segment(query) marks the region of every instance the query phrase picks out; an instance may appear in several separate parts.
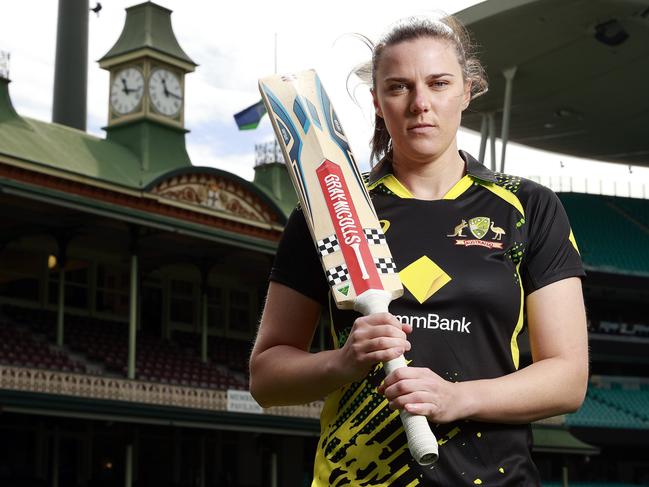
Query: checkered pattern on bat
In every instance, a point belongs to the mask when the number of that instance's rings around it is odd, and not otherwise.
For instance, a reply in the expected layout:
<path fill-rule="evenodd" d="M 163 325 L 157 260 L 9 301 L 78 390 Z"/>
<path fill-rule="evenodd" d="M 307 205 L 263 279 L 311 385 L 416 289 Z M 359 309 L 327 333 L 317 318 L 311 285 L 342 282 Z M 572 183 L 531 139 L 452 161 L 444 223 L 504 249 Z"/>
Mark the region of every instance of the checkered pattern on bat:
<path fill-rule="evenodd" d="M 397 268 L 395 263 L 392 258 L 385 258 L 381 257 L 379 258 L 374 258 L 374 262 L 379 272 L 386 274 L 391 274 L 397 272 Z"/>
<path fill-rule="evenodd" d="M 385 236 L 380 228 L 365 228 L 364 233 L 369 244 L 373 244 L 377 245 L 386 244 L 386 240 Z"/>
<path fill-rule="evenodd" d="M 349 272 L 346 264 L 341 264 L 341 265 L 331 268 L 326 271 L 326 277 L 329 284 L 331 286 L 337 285 L 349 280 Z"/>
<path fill-rule="evenodd" d="M 325 256 L 331 254 L 340 250 L 340 248 L 336 235 L 334 234 L 317 241 L 317 249 L 321 256 Z M 387 243 L 384 235 L 380 228 L 364 228 L 364 234 L 369 244 L 379 245 Z"/>
<path fill-rule="evenodd" d="M 335 252 L 340 251 L 340 246 L 339 246 L 337 238 L 335 234 L 334 234 L 317 241 L 317 249 L 321 256 L 325 256 L 331 254 Z"/>

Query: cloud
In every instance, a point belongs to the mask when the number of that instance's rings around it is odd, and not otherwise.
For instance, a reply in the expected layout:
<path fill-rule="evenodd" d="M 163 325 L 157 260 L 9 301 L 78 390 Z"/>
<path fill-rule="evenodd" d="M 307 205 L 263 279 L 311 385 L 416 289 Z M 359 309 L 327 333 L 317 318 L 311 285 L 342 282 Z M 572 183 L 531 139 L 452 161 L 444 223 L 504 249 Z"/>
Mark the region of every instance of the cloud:
<path fill-rule="evenodd" d="M 233 154 L 221 155 L 217 154 L 212 145 L 202 144 L 194 144 L 187 150 L 194 165 L 199 166 L 204 166 L 217 168 L 237 175 L 247 180 L 252 180 L 254 176 L 254 148 L 248 152 Z"/>
<path fill-rule="evenodd" d="M 360 108 L 349 96 L 346 89 L 347 75 L 354 66 L 369 57 L 366 47 L 346 34 L 360 33 L 376 39 L 381 32 L 398 18 L 425 13 L 434 14 L 430 0 L 410 0 L 392 5 L 390 9 L 369 9 L 366 3 L 346 0 L 333 0 L 315 10 L 298 0 L 216 2 L 200 0 L 159 0 L 160 4 L 172 10 L 172 25 L 181 47 L 199 66 L 195 72 L 187 75 L 185 121 L 190 132 L 187 136 L 188 151 L 196 165 L 207 164 L 229 170 L 250 179 L 254 173 L 254 143 L 273 138 L 268 118 L 263 119 L 257 131 L 238 132 L 231 115 L 259 100 L 257 79 L 275 71 L 275 36 L 277 32 L 277 65 L 280 72 L 317 68 L 342 123 L 362 171 L 368 169 L 369 141 L 372 131 L 373 113 L 367 89 L 360 87 L 357 92 Z M 0 49 L 11 52 L 11 96 L 17 111 L 23 115 L 43 120 L 51 119 L 56 38 L 57 2 L 49 0 L 25 0 L 14 2 L 0 14 Z M 99 17 L 91 13 L 89 19 L 88 131 L 102 137 L 108 114 L 109 75 L 95 63 L 116 43 L 124 24 L 125 8 L 137 4 L 138 0 L 112 0 L 104 3 Z M 559 157 L 566 162 L 565 173 L 572 168 L 583 173 L 584 164 L 556 155 L 515 147 L 508 147 L 507 170 L 518 174 L 549 174 L 557 171 Z M 435 1 L 435 7 L 451 12 L 473 5 L 477 0 Z M 476 135 L 465 136 L 462 130 L 458 138 L 459 146 L 478 156 L 479 142 Z M 627 166 L 606 167 L 588 160 L 591 174 L 617 174 L 625 171 Z M 646 179 L 644 170 L 638 169 L 631 176 L 637 180 Z"/>

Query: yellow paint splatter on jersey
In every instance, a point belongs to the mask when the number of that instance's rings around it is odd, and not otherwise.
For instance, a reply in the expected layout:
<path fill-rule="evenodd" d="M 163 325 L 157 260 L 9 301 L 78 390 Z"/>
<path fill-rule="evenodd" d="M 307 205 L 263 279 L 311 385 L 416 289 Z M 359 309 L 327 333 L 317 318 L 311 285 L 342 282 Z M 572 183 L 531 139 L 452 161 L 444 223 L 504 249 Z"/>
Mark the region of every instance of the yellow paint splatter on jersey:
<path fill-rule="evenodd" d="M 455 427 L 444 436 L 446 437 L 438 439 L 438 445 L 441 446 L 448 442 L 451 439 L 457 435 L 462 430 L 458 427 Z"/>
<path fill-rule="evenodd" d="M 317 449 L 313 487 L 328 487 L 356 485 L 391 485 L 399 480 L 401 485 L 410 486 L 419 485 L 418 471 L 411 468 L 412 458 L 408 450 L 398 411 L 389 410 L 385 397 L 376 392 L 376 386 L 385 378 L 380 364 L 362 381 L 348 385 L 331 394 L 325 402 L 321 418 L 322 435 Z"/>

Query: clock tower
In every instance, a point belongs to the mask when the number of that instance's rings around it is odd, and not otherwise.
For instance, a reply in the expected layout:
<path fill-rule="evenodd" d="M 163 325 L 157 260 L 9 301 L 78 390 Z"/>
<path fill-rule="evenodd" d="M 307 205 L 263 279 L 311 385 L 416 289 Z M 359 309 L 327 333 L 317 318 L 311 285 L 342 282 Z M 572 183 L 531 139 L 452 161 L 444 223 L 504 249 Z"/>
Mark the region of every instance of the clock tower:
<path fill-rule="evenodd" d="M 191 164 L 186 151 L 184 118 L 185 102 L 185 75 L 194 71 L 197 66 L 181 48 L 174 34 L 171 23 L 171 11 L 150 1 L 126 9 L 127 14 L 123 30 L 115 45 L 99 61 L 100 67 L 110 71 L 107 138 L 131 149 L 141 160 L 143 179 L 150 181 L 168 170 Z"/>

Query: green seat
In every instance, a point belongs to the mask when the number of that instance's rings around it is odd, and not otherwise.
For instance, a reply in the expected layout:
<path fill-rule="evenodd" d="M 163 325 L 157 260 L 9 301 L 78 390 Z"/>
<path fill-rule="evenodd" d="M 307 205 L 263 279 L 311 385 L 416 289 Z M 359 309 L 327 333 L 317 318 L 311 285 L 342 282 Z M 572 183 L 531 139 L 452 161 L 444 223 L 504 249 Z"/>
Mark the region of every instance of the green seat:
<path fill-rule="evenodd" d="M 600 388 L 590 385 L 587 394 L 586 399 L 580 410 L 575 413 L 567 415 L 566 424 L 570 426 L 633 429 L 649 429 L 649 391 L 641 388 L 631 390 L 618 387 L 608 388 Z"/>
<path fill-rule="evenodd" d="M 643 229 L 643 220 L 649 220 L 649 201 L 606 196 L 572 193 L 560 193 L 559 196 L 569 217 L 573 231 L 586 267 L 606 272 L 642 275 L 649 275 L 649 254 L 646 250 L 649 246 L 649 232 Z"/>

